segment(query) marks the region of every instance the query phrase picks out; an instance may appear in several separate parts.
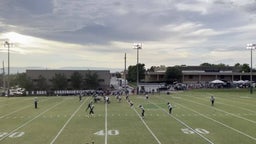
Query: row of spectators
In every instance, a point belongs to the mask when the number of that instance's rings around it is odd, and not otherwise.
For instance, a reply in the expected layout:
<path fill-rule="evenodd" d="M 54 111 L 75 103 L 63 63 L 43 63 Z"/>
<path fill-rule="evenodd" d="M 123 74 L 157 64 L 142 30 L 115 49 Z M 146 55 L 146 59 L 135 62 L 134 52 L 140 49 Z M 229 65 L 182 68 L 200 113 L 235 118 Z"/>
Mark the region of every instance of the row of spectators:
<path fill-rule="evenodd" d="M 35 95 L 52 96 L 68 96 L 77 95 L 88 96 L 95 95 L 95 94 L 103 96 L 104 95 L 109 95 L 110 93 L 111 92 L 100 90 L 56 90 L 52 91 L 26 91 L 24 95 Z"/>

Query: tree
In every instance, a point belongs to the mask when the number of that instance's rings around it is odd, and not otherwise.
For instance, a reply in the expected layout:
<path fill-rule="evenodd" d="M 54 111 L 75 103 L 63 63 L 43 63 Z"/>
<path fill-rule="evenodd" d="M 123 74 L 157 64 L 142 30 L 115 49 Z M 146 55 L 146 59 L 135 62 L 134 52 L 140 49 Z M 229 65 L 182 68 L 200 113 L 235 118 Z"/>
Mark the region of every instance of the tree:
<path fill-rule="evenodd" d="M 37 83 L 37 89 L 40 90 L 48 90 L 48 88 L 49 88 L 47 83 L 47 79 L 41 75 L 39 75 Z"/>
<path fill-rule="evenodd" d="M 132 82 L 136 82 L 137 80 L 137 65 L 133 66 L 129 66 L 128 69 L 128 76 L 127 80 Z M 139 81 L 142 81 L 140 80 L 145 79 L 145 74 L 146 70 L 145 68 L 145 64 L 140 64 L 139 62 L 138 67 L 139 77 Z"/>
<path fill-rule="evenodd" d="M 146 69 L 145 68 L 145 64 L 140 64 L 139 62 L 138 66 L 139 72 L 139 81 L 144 80 L 145 79 L 145 75 Z M 137 77 L 136 78 L 137 80 Z"/>
<path fill-rule="evenodd" d="M 87 89 L 97 89 L 99 86 L 98 76 L 97 73 L 93 73 L 90 71 L 88 71 L 85 75 L 85 79 L 84 84 Z"/>
<path fill-rule="evenodd" d="M 172 83 L 177 81 L 180 82 L 182 77 L 182 73 L 181 69 L 177 66 L 173 66 L 175 67 L 167 67 L 166 73 L 165 74 L 165 78 L 167 83 Z"/>
<path fill-rule="evenodd" d="M 203 63 L 199 65 L 202 66 L 208 66 L 208 67 L 213 65 L 209 63 Z"/>
<path fill-rule="evenodd" d="M 56 73 L 54 77 L 53 76 L 52 81 L 53 89 L 58 90 L 63 90 L 67 89 L 67 79 L 65 75 L 64 74 Z"/>
<path fill-rule="evenodd" d="M 137 71 L 137 67 L 135 66 L 130 66 L 129 65 L 128 70 L 127 80 L 132 82 L 136 82 Z"/>
<path fill-rule="evenodd" d="M 71 84 L 73 89 L 81 89 L 83 81 L 83 77 L 82 74 L 76 71 L 77 72 L 73 72 L 73 75 L 72 73 L 70 80 L 71 78 Z"/>
<path fill-rule="evenodd" d="M 218 63 L 220 64 L 215 65 L 216 67 L 221 68 L 229 67 L 229 65 L 226 65 L 222 63 Z"/>
<path fill-rule="evenodd" d="M 165 71 L 166 69 L 165 65 L 162 65 L 158 66 L 151 66 L 150 69 L 147 69 L 148 72 L 154 72 L 161 71 Z"/>
<path fill-rule="evenodd" d="M 27 77 L 26 73 L 19 73 L 21 74 L 17 74 L 16 77 L 13 75 L 13 83 L 12 81 L 13 85 L 12 83 L 13 87 L 14 85 L 18 85 L 19 87 L 24 88 L 29 91 L 32 90 L 33 90 L 34 87 L 32 81 L 29 77 Z"/>
<path fill-rule="evenodd" d="M 233 66 L 236 67 L 241 67 L 240 63 L 237 63 Z"/>
<path fill-rule="evenodd" d="M 250 69 L 249 64 L 243 64 L 241 70 L 243 72 L 250 72 Z"/>
<path fill-rule="evenodd" d="M 155 72 L 155 70 L 156 66 L 152 66 L 148 69 L 146 70 L 149 72 Z"/>

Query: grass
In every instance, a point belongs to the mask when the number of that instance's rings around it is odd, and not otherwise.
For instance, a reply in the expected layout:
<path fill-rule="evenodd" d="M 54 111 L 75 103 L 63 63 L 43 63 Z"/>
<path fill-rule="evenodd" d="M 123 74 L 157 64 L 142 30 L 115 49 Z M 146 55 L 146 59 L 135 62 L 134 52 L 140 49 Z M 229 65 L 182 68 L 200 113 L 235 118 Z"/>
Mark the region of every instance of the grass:
<path fill-rule="evenodd" d="M 90 143 L 101 144 L 119 144 L 121 143 L 128 144 L 196 144 L 215 143 L 216 144 L 252 144 L 256 143 L 256 111 L 256 95 L 244 90 L 193 90 L 189 91 L 172 93 L 171 95 L 160 94 L 151 95 L 147 101 L 143 96 L 129 96 L 134 104 L 134 108 L 130 108 L 129 104 L 124 99 L 119 103 L 114 97 L 110 96 L 111 102 L 108 106 L 101 102 L 95 104 L 95 116 L 88 116 L 88 111 L 85 111 L 87 104 L 91 101 L 91 97 L 83 97 L 83 101 L 79 102 L 78 97 L 38 97 L 39 101 L 39 109 L 34 109 L 33 101 L 33 97 L 0 97 L 0 144 L 7 144 L 17 143 L 22 144 L 82 144 Z M 141 109 L 137 106 L 142 104 L 146 111 L 144 120 L 140 118 Z M 172 115 L 168 114 L 167 102 L 170 102 L 174 106 Z M 210 106 L 210 96 L 215 95 L 216 101 L 215 106 Z"/>

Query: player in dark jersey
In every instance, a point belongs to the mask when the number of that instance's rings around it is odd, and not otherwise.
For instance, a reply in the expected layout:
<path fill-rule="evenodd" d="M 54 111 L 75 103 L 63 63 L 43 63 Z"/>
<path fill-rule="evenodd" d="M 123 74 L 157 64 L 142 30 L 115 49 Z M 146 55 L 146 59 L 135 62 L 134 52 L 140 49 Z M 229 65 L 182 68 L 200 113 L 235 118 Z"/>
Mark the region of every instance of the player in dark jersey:
<path fill-rule="evenodd" d="M 81 103 L 82 99 L 82 93 L 80 93 L 79 96 L 79 100 Z"/>
<path fill-rule="evenodd" d="M 130 107 L 134 107 L 132 106 L 134 105 L 132 101 L 128 100 L 128 102 L 130 105 Z"/>
<path fill-rule="evenodd" d="M 92 104 L 90 108 L 89 114 L 91 115 L 94 114 L 93 108 L 94 110 L 94 105 Z"/>
<path fill-rule="evenodd" d="M 92 100 L 88 105 L 86 109 L 86 112 L 89 108 L 90 110 L 93 103 Z"/>
<path fill-rule="evenodd" d="M 36 110 L 38 106 L 38 98 L 36 96 L 34 99 L 34 106 Z"/>
<path fill-rule="evenodd" d="M 129 95 L 126 95 L 125 99 L 128 100 L 129 100 Z"/>
<path fill-rule="evenodd" d="M 211 96 L 210 101 L 211 101 L 211 105 L 214 106 L 215 99 L 214 96 Z"/>

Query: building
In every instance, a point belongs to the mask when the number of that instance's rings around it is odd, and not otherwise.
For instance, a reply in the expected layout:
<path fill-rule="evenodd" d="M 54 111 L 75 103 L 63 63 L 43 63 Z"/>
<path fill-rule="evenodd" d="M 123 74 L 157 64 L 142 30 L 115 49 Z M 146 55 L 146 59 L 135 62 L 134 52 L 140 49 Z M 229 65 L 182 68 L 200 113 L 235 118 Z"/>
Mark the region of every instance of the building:
<path fill-rule="evenodd" d="M 241 80 L 250 80 L 250 73 L 240 72 L 238 71 L 240 70 L 235 67 L 214 67 L 196 66 L 184 66 L 180 67 L 182 71 L 182 83 L 192 84 L 195 83 L 207 83 L 209 82 L 217 79 L 225 81 L 230 82 Z M 156 72 L 147 72 L 145 76 L 145 82 L 164 82 L 165 80 L 165 71 L 158 71 Z M 252 73 L 252 80 L 255 81 L 256 81 L 256 73 Z"/>
<path fill-rule="evenodd" d="M 52 88 L 52 84 L 51 81 L 55 74 L 64 74 L 67 78 L 68 85 L 70 86 L 71 81 L 71 77 L 74 72 L 78 72 L 82 75 L 85 76 L 87 72 L 96 73 L 98 76 L 98 81 L 100 86 L 99 87 L 103 89 L 109 89 L 110 87 L 110 81 L 111 77 L 110 72 L 109 70 L 26 70 L 27 77 L 29 77 L 32 81 L 34 85 L 36 85 L 40 76 L 44 77 L 46 80 L 48 85 Z"/>

